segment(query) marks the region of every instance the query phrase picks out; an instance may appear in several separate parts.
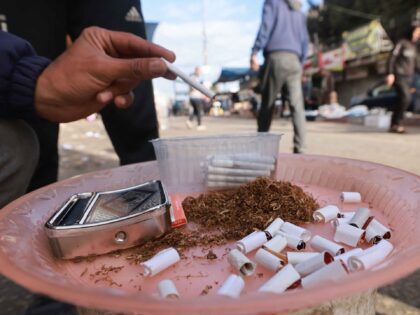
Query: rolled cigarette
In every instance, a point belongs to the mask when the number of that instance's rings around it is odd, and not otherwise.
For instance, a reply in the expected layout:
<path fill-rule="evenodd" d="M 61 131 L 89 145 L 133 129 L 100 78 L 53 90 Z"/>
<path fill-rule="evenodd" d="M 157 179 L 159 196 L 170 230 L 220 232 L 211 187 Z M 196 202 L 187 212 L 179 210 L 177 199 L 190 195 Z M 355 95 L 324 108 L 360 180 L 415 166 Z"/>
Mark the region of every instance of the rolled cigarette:
<path fill-rule="evenodd" d="M 214 167 L 209 165 L 208 168 L 208 174 L 223 175 L 249 176 L 257 177 L 264 176 L 270 176 L 271 172 L 270 170 L 256 170 L 236 169 L 230 168 Z"/>
<path fill-rule="evenodd" d="M 194 80 L 188 75 L 171 63 L 166 60 L 162 58 L 162 59 L 166 65 L 169 71 L 176 75 L 180 78 L 186 83 L 191 86 L 195 89 L 199 91 L 203 94 L 211 99 L 215 98 L 215 93 L 206 88 L 205 86 Z"/>
<path fill-rule="evenodd" d="M 164 270 L 171 266 L 180 261 L 180 257 L 176 249 L 172 248 L 168 248 L 159 252 L 149 260 L 141 263 L 144 269 L 144 275 L 147 277 L 154 276 Z"/>
<path fill-rule="evenodd" d="M 287 259 L 289 264 L 296 265 L 309 259 L 319 255 L 321 253 L 315 252 L 287 252 Z"/>
<path fill-rule="evenodd" d="M 253 162 L 237 161 L 229 159 L 213 159 L 210 161 L 210 165 L 215 167 L 232 168 L 240 169 L 255 170 L 267 170 L 272 171 L 276 167 L 272 164 L 257 163 Z"/>
<path fill-rule="evenodd" d="M 349 224 L 359 228 L 363 228 L 364 225 L 371 215 L 371 213 L 370 209 L 366 208 L 359 208 L 354 215 L 350 220 L 348 223 Z"/>
<path fill-rule="evenodd" d="M 273 252 L 280 253 L 287 245 L 287 238 L 281 235 L 277 235 L 269 241 L 264 244 L 263 243 L 263 248 L 264 248 Z"/>
<path fill-rule="evenodd" d="M 281 227 L 285 222 L 280 218 L 276 218 L 264 231 L 267 233 L 270 238 L 274 237 L 275 233 L 279 231 Z"/>
<path fill-rule="evenodd" d="M 174 283 L 170 280 L 162 280 L 158 285 L 159 292 L 162 298 L 179 298 L 179 294 Z"/>
<path fill-rule="evenodd" d="M 306 248 L 306 243 L 300 238 L 294 235 L 292 235 L 285 233 L 281 231 L 279 231 L 278 230 L 277 235 L 280 235 L 286 238 L 287 242 L 287 247 L 297 250 L 302 250 Z"/>
<path fill-rule="evenodd" d="M 317 210 L 313 213 L 313 217 L 316 222 L 324 222 L 326 223 L 332 220 L 337 219 L 337 215 L 339 214 L 339 208 L 333 205 L 328 205 L 330 206 L 327 206 Z"/>
<path fill-rule="evenodd" d="M 208 181 L 207 183 L 207 187 L 210 188 L 218 188 L 222 187 L 227 188 L 234 188 L 239 187 L 243 184 L 240 183 L 224 182 L 211 181 Z"/>
<path fill-rule="evenodd" d="M 248 253 L 260 247 L 267 242 L 267 237 L 265 233 L 261 231 L 256 231 L 248 235 L 241 240 L 237 242 L 237 248 L 243 253 Z"/>
<path fill-rule="evenodd" d="M 254 154 L 234 154 L 230 155 L 214 155 L 213 157 L 217 159 L 226 159 L 226 158 L 237 161 L 253 162 L 267 164 L 273 164 L 276 162 L 276 158 L 273 156 Z"/>
<path fill-rule="evenodd" d="M 299 273 L 294 269 L 292 265 L 288 264 L 283 268 L 279 271 L 271 278 L 259 288 L 259 292 L 266 292 L 275 293 L 279 294 L 284 292 L 288 288 L 300 279 Z"/>
<path fill-rule="evenodd" d="M 281 227 L 281 231 L 282 231 L 287 234 L 292 235 L 294 235 L 300 238 L 304 241 L 307 242 L 311 237 L 311 233 L 310 231 L 298 226 L 288 222 L 285 222 Z"/>
<path fill-rule="evenodd" d="M 337 260 L 327 265 L 303 278 L 301 282 L 303 288 L 308 288 L 316 286 L 318 284 L 328 281 L 336 281 L 341 279 L 347 276 L 348 272 L 344 264 L 341 260 Z"/>
<path fill-rule="evenodd" d="M 238 271 L 241 275 L 246 276 L 250 276 L 254 273 L 256 266 L 256 264 L 254 263 L 246 257 L 243 253 L 236 249 L 234 249 L 229 252 L 228 256 L 228 260 L 234 269 Z"/>
<path fill-rule="evenodd" d="M 363 230 L 348 224 L 344 223 L 337 226 L 336 231 L 334 237 L 334 241 L 336 242 L 343 243 L 352 247 L 356 247 L 359 243 L 364 235 L 365 231 Z"/>
<path fill-rule="evenodd" d="M 345 252 L 345 249 L 341 246 L 337 244 L 318 235 L 317 235 L 312 238 L 312 239 L 310 244 L 313 249 L 320 252 L 326 251 L 330 253 L 331 255 L 336 256 L 341 254 Z"/>
<path fill-rule="evenodd" d="M 208 174 L 207 177 L 208 181 L 215 182 L 219 182 L 246 183 L 254 180 L 258 177 L 246 176 L 236 176 L 218 175 Z"/>
<path fill-rule="evenodd" d="M 377 244 L 381 239 L 390 239 L 391 235 L 391 233 L 390 229 L 386 227 L 379 222 L 375 219 L 373 219 L 369 224 L 366 229 L 366 232 L 365 237 L 368 242 L 373 244 Z"/>
<path fill-rule="evenodd" d="M 354 256 L 348 257 L 348 264 L 352 271 L 358 271 L 368 269 L 383 261 L 393 250 L 393 245 L 386 240 L 381 240 L 378 244 L 371 247 L 365 250 L 362 254 Z"/>
<path fill-rule="evenodd" d="M 334 260 L 339 260 L 341 259 L 348 267 L 348 258 L 352 256 L 356 256 L 361 254 L 363 253 L 363 249 L 359 248 L 355 248 L 353 249 L 335 257 L 334 256 Z"/>
<path fill-rule="evenodd" d="M 272 271 L 276 272 L 285 264 L 281 259 L 267 251 L 267 250 L 260 248 L 257 252 L 255 256 L 255 259 L 257 263 Z"/>
<path fill-rule="evenodd" d="M 217 294 L 227 296 L 233 298 L 238 298 L 240 295 L 245 285 L 245 283 L 241 276 L 236 275 L 234 274 L 230 274 L 229 276 L 222 285 L 217 292 Z"/>
<path fill-rule="evenodd" d="M 299 273 L 301 277 L 304 277 L 320 269 L 326 265 L 333 262 L 334 260 L 333 256 L 329 253 L 327 252 L 323 252 L 305 261 L 299 263 L 299 264 L 295 265 L 295 270 Z"/>
<path fill-rule="evenodd" d="M 358 203 L 362 202 L 361 194 L 357 192 L 342 192 L 340 196 L 342 202 L 345 203 Z"/>

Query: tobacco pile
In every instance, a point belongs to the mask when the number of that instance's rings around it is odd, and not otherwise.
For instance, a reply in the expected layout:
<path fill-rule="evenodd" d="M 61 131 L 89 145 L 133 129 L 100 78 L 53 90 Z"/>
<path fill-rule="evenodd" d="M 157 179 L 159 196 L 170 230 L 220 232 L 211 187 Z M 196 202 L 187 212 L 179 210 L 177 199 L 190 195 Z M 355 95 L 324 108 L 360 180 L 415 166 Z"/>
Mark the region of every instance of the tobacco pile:
<path fill-rule="evenodd" d="M 181 253 L 186 249 L 197 246 L 209 247 L 226 244 L 228 241 L 239 240 L 255 230 L 264 230 L 275 218 L 279 217 L 286 221 L 296 224 L 308 223 L 312 221 L 312 214 L 319 206 L 312 196 L 308 195 L 299 187 L 288 182 L 275 181 L 269 178 L 261 178 L 235 189 L 222 192 L 214 192 L 203 194 L 196 198 L 188 197 L 181 203 L 189 221 L 198 224 L 200 228 L 195 230 L 189 230 L 185 228 L 175 229 L 166 234 L 162 238 L 154 240 L 134 249 L 127 259 L 137 263 L 147 260 L 160 250 L 169 247 L 174 247 Z"/>

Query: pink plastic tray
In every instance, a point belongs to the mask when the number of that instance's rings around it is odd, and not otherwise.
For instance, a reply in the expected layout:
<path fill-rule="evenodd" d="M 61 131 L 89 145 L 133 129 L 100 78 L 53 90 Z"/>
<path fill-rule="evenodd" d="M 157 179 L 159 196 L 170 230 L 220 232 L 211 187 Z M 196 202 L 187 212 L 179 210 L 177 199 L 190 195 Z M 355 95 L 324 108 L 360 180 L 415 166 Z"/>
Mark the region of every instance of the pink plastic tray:
<path fill-rule="evenodd" d="M 74 263 L 61 261 L 53 258 L 43 229 L 44 223 L 66 198 L 77 192 L 115 189 L 137 184 L 159 177 L 155 163 L 133 165 L 72 178 L 42 189 L 21 198 L 0 211 L 0 269 L 3 274 L 30 290 L 72 303 L 92 308 L 146 314 L 246 314 L 286 312 L 304 308 L 380 286 L 398 279 L 417 269 L 420 265 L 420 177 L 406 172 L 377 164 L 338 158 L 281 154 L 279 158 L 278 179 L 291 181 L 300 185 L 317 199 L 321 205 L 336 204 L 341 207 L 338 194 L 342 191 L 359 191 L 362 195 L 365 206 L 371 206 L 376 217 L 394 231 L 391 240 L 396 248 L 386 261 L 372 270 L 351 274 L 345 282 L 327 284 L 311 289 L 292 290 L 280 295 L 262 294 L 255 291 L 271 274 L 262 268 L 257 270 L 256 275 L 246 280 L 246 289 L 238 300 L 215 295 L 218 288 L 231 271 L 223 255 L 226 247 L 232 248 L 233 244 L 215 249 L 218 259 L 210 261 L 199 257 L 208 253 L 198 248 L 188 253 L 189 258 L 152 279 L 145 279 L 140 274 L 140 268 L 129 264 L 123 257 L 101 257 L 91 262 Z M 167 301 L 158 297 L 156 283 L 163 278 L 173 279 L 182 297 L 176 301 Z M 91 280 L 90 275 L 104 266 L 125 266 L 120 272 L 109 275 L 116 284 L 112 286 L 103 281 L 96 282 L 97 277 Z M 332 238 L 333 229 L 329 226 L 311 225 L 313 233 Z M 200 296 L 200 292 L 209 284 L 213 287 L 206 296 Z M 349 211 L 360 205 L 346 206 L 343 211 Z"/>

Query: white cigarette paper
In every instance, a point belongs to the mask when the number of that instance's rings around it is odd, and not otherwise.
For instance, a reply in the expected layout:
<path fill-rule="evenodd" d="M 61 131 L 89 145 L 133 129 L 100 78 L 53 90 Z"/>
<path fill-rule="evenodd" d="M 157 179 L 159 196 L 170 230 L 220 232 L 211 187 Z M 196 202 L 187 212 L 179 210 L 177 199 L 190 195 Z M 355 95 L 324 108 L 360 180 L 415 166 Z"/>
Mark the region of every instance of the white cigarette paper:
<path fill-rule="evenodd" d="M 348 224 L 341 224 L 337 226 L 335 235 L 334 236 L 334 241 L 336 242 L 343 243 L 352 247 L 356 247 L 359 243 L 364 235 L 365 231 L 356 227 L 352 226 Z"/>
<path fill-rule="evenodd" d="M 276 218 L 265 230 L 265 232 L 269 234 L 270 237 L 274 237 L 275 234 L 279 231 L 281 227 L 285 222 L 280 218 Z"/>
<path fill-rule="evenodd" d="M 333 262 L 334 260 L 333 256 L 329 253 L 327 252 L 323 252 L 314 257 L 311 258 L 296 265 L 295 266 L 295 270 L 302 276 L 300 277 L 304 277 L 320 269 L 326 265 Z"/>
<path fill-rule="evenodd" d="M 362 202 L 361 194 L 357 192 L 342 192 L 340 196 L 342 202 L 345 203 L 358 203 Z"/>
<path fill-rule="evenodd" d="M 302 250 L 305 249 L 306 245 L 306 243 L 300 238 L 294 235 L 292 235 L 285 233 L 281 231 L 279 231 L 278 230 L 277 235 L 280 235 L 286 238 L 287 242 L 287 247 L 298 250 Z"/>
<path fill-rule="evenodd" d="M 371 247 L 367 249 L 360 255 L 352 256 L 348 258 L 348 264 L 352 271 L 358 271 L 362 270 L 369 269 L 383 261 L 393 250 L 393 245 L 389 242 L 385 240 L 381 240 L 378 244 Z"/>
<path fill-rule="evenodd" d="M 341 254 L 345 252 L 345 249 L 341 246 L 337 244 L 318 235 L 317 235 L 312 238 L 312 239 L 310 244 L 313 249 L 320 252 L 326 251 L 330 253 L 331 255 L 336 256 Z"/>
<path fill-rule="evenodd" d="M 328 281 L 336 281 L 341 279 L 347 276 L 348 274 L 343 262 L 340 260 L 331 263 L 303 278 L 301 282 L 303 288 L 308 288 L 313 287 L 320 283 Z"/>
<path fill-rule="evenodd" d="M 234 274 L 230 274 L 218 291 L 217 294 L 227 296 L 233 298 L 238 298 L 240 295 L 245 285 L 245 283 L 243 279 L 239 276 Z"/>
<path fill-rule="evenodd" d="M 338 218 L 333 220 L 331 223 L 333 227 L 337 227 L 338 225 L 346 223 L 348 224 L 353 216 L 354 216 L 356 212 L 347 212 L 343 213 L 339 213 L 338 215 Z"/>
<path fill-rule="evenodd" d="M 205 86 L 194 80 L 188 75 L 174 65 L 163 58 L 160 58 L 163 60 L 167 67 L 170 72 L 176 75 L 180 78 L 186 83 L 191 86 L 195 89 L 199 91 L 203 94 L 211 99 L 215 98 L 215 93 L 206 88 Z"/>
<path fill-rule="evenodd" d="M 296 271 L 292 265 L 288 264 L 265 283 L 259 289 L 260 292 L 266 292 L 275 293 L 279 294 L 284 292 L 288 288 L 300 279 L 300 274 Z"/>
<path fill-rule="evenodd" d="M 216 182 L 210 181 L 207 182 L 207 187 L 210 188 L 216 188 L 225 187 L 234 188 L 239 187 L 243 184 L 239 183 L 225 182 L 220 182 L 214 181 Z"/>
<path fill-rule="evenodd" d="M 316 222 L 324 222 L 326 223 L 332 220 L 337 219 L 337 215 L 339 214 L 339 208 L 333 205 L 328 205 L 330 206 L 327 206 L 317 210 L 313 213 L 313 217 Z"/>
<path fill-rule="evenodd" d="M 289 264 L 296 265 L 309 259 L 319 255 L 321 253 L 315 252 L 287 252 L 287 259 Z"/>
<path fill-rule="evenodd" d="M 218 175 L 208 174 L 207 177 L 208 181 L 219 182 L 225 182 L 242 183 L 246 183 L 254 180 L 258 177 L 242 176 L 236 176 Z"/>
<path fill-rule="evenodd" d="M 364 225 L 367 221 L 371 215 L 371 213 L 370 209 L 366 208 L 359 208 L 354 215 L 350 220 L 348 224 L 352 225 L 359 228 L 363 228 Z"/>
<path fill-rule="evenodd" d="M 215 167 L 232 168 L 240 169 L 255 170 L 266 170 L 273 171 L 276 165 L 272 164 L 268 164 L 251 162 L 243 161 L 238 161 L 230 159 L 213 159 L 210 161 L 210 165 Z"/>
<path fill-rule="evenodd" d="M 172 248 L 168 248 L 159 252 L 149 260 L 141 263 L 144 269 L 144 275 L 147 277 L 154 276 L 164 270 L 171 266 L 180 261 L 180 257 L 176 249 Z"/>
<path fill-rule="evenodd" d="M 364 250 L 360 248 L 355 248 L 353 249 L 335 257 L 334 256 L 334 260 L 339 260 L 341 259 L 348 267 L 348 261 L 349 257 L 354 256 L 356 256 L 362 254 Z"/>
<path fill-rule="evenodd" d="M 159 292 L 162 298 L 179 298 L 179 294 L 175 285 L 171 280 L 162 280 L 158 285 Z"/>
<path fill-rule="evenodd" d="M 266 176 L 270 176 L 271 172 L 270 170 L 251 170 L 239 169 L 227 168 L 208 166 L 208 174 L 221 175 L 245 176 L 251 176 L 255 177 Z"/>
<path fill-rule="evenodd" d="M 246 276 L 250 276 L 254 273 L 256 266 L 257 265 L 247 258 L 243 253 L 236 249 L 234 249 L 229 252 L 228 257 L 228 261 L 232 266 L 234 269 L 238 271 L 241 275 Z"/>
<path fill-rule="evenodd" d="M 382 238 L 384 239 L 388 239 L 391 237 L 391 233 L 390 229 L 383 225 L 378 221 L 374 218 L 369 224 L 366 229 L 366 233 L 365 237 L 368 242 L 371 243 L 375 244 L 379 242 Z"/>
<path fill-rule="evenodd" d="M 264 244 L 263 247 L 263 248 L 267 249 L 276 253 L 280 253 L 287 245 L 287 239 L 283 236 L 281 235 L 277 235 L 269 241 Z"/>
<path fill-rule="evenodd" d="M 267 242 L 267 237 L 265 233 L 265 232 L 260 231 L 256 231 L 248 235 L 241 240 L 237 242 L 237 248 L 243 253 L 248 253 L 260 247 Z"/>
<path fill-rule="evenodd" d="M 227 158 L 232 160 L 249 162 L 253 162 L 267 164 L 273 164 L 276 162 L 276 158 L 273 156 L 254 154 L 232 154 L 230 155 L 214 155 L 213 158 L 218 159 L 225 159 Z"/>
<path fill-rule="evenodd" d="M 255 257 L 255 261 L 259 264 L 260 264 L 269 270 L 276 272 L 277 271 L 284 265 L 284 263 L 281 259 L 274 255 L 264 249 L 259 249 L 256 254 Z"/>
<path fill-rule="evenodd" d="M 288 222 L 285 222 L 281 227 L 281 231 L 282 231 L 287 234 L 292 235 L 294 235 L 300 238 L 304 241 L 307 242 L 311 237 L 311 233 L 310 231 L 298 226 Z"/>

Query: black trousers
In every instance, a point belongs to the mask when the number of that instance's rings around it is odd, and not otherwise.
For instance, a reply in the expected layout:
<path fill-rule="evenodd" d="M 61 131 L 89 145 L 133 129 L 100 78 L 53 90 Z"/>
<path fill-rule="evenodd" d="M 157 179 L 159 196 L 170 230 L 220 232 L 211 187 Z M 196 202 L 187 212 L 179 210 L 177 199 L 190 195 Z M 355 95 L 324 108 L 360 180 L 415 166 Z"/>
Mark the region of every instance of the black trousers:
<path fill-rule="evenodd" d="M 201 99 L 192 98 L 191 100 L 190 98 L 190 102 L 193 108 L 193 112 L 190 114 L 189 119 L 192 122 L 195 115 L 197 118 L 197 125 L 200 126 L 202 121 L 202 114 L 204 105 L 204 101 Z"/>
<path fill-rule="evenodd" d="M 396 125 L 400 125 L 402 120 L 404 119 L 404 114 L 406 110 L 409 106 L 412 98 L 410 91 L 412 81 L 412 77 L 404 77 L 398 76 L 395 81 L 394 86 L 396 90 L 398 98 L 398 102 L 394 108 L 391 123 L 392 126 Z"/>
<path fill-rule="evenodd" d="M 140 1 L 136 0 L 41 0 L 1 0 L 0 5 L 0 14 L 5 15 L 9 31 L 29 41 L 34 47 L 38 54 L 54 59 L 66 49 L 66 35 L 70 35 L 74 41 L 85 27 L 98 26 L 114 30 L 134 33 L 142 38 L 146 38 L 145 25 L 140 6 Z M 158 125 L 154 101 L 153 89 L 151 81 L 144 81 L 134 90 L 135 100 L 131 108 L 124 110 L 117 109 L 110 103 L 101 113 L 104 125 L 122 165 L 146 161 L 155 159 L 153 147 L 148 141 L 158 137 Z M 37 168 L 29 188 L 30 191 L 56 181 L 58 177 L 58 167 L 59 163 L 58 148 L 59 125 L 34 117 L 27 121 L 37 134 L 40 147 L 40 156 Z"/>

